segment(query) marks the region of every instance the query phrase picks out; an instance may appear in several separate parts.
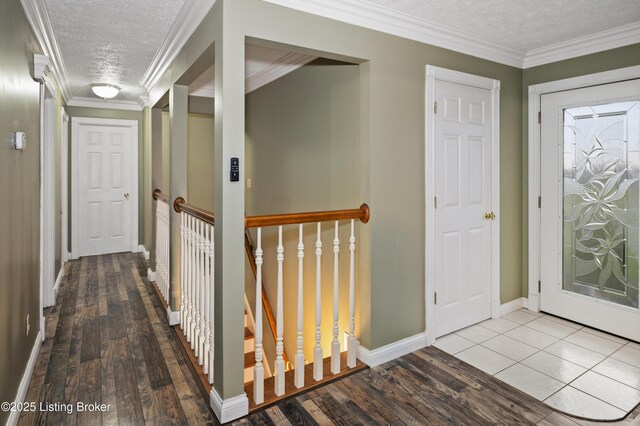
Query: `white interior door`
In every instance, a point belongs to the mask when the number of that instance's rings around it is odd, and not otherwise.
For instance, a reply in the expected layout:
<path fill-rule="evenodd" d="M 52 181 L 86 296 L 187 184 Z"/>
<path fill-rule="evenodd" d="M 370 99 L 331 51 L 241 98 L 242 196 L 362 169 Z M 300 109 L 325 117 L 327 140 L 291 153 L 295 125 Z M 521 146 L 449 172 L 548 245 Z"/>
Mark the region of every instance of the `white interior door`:
<path fill-rule="evenodd" d="M 492 98 L 490 90 L 441 81 L 437 81 L 435 91 L 438 112 L 435 116 L 435 244 L 435 265 L 437 337 L 484 320 L 491 316 L 492 273 L 492 228 L 493 224 L 492 203 Z"/>
<path fill-rule="evenodd" d="M 638 288 L 638 259 L 640 248 L 638 229 L 640 146 L 640 79 L 623 82 L 541 95 L 542 124 L 541 129 L 541 285 L 540 310 L 640 342 L 640 318 Z"/>
<path fill-rule="evenodd" d="M 74 229 L 75 257 L 136 250 L 137 246 L 137 172 L 137 123 L 125 120 L 74 119 L 73 124 L 74 152 L 73 170 L 75 178 L 74 183 L 75 208 Z"/>

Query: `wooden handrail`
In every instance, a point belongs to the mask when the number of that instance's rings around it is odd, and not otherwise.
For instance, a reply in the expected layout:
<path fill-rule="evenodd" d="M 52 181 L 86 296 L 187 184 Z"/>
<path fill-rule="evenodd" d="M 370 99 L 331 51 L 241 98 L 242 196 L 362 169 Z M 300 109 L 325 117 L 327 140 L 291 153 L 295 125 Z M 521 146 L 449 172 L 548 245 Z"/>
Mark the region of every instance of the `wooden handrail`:
<path fill-rule="evenodd" d="M 263 308 L 265 312 L 270 329 L 275 339 L 277 338 L 276 320 L 265 289 L 264 280 L 262 280 L 261 295 Z M 257 277 L 257 267 L 255 259 L 254 251 L 246 231 L 244 238 L 245 244 L 245 248 L 255 280 Z M 289 365 L 289 358 L 283 348 L 283 358 L 285 365 Z"/>
<path fill-rule="evenodd" d="M 357 219 L 364 223 L 368 223 L 370 216 L 370 211 L 368 206 L 365 202 L 358 209 L 354 209 L 314 212 L 254 216 L 249 216 L 245 218 L 245 228 L 250 228 L 296 224 L 319 222 L 353 219 Z"/>
<path fill-rule="evenodd" d="M 155 189 L 152 194 L 153 199 L 157 201 L 158 200 L 160 200 L 168 204 L 169 202 L 169 198 L 167 195 L 163 194 L 161 190 L 159 189 Z"/>
<path fill-rule="evenodd" d="M 185 212 L 211 225 L 214 225 L 214 214 L 210 212 L 201 209 L 195 206 L 189 204 L 181 197 L 179 197 L 174 200 L 173 209 L 178 213 Z"/>

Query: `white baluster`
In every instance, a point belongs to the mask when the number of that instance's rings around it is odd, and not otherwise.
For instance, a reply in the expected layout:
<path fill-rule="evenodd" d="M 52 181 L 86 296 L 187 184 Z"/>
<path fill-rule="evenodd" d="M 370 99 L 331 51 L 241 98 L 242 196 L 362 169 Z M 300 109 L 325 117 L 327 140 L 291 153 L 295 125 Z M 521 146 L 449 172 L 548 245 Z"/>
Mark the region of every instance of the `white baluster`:
<path fill-rule="evenodd" d="M 195 341 L 195 349 L 194 351 L 196 356 L 200 361 L 201 351 L 201 335 L 202 315 L 200 303 L 201 301 L 201 287 L 202 285 L 201 280 L 202 276 L 201 271 L 201 264 L 200 264 L 202 248 L 201 249 L 202 242 L 200 233 L 201 223 L 200 219 L 196 219 L 195 228 L 195 248 L 196 246 L 195 268 L 196 272 L 195 277 L 196 278 L 195 285 L 195 295 L 196 316 Z"/>
<path fill-rule="evenodd" d="M 347 344 L 347 367 L 352 368 L 356 366 L 356 358 L 358 343 L 357 339 L 355 337 L 355 256 L 356 240 L 354 232 L 354 221 L 352 218 L 351 223 L 351 232 L 349 241 L 350 261 L 349 301 L 349 336 Z"/>
<path fill-rule="evenodd" d="M 255 334 L 254 338 L 255 346 L 254 390 L 253 396 L 255 404 L 261 404 L 264 400 L 264 369 L 262 363 L 263 354 L 262 343 L 262 319 L 263 315 L 262 308 L 262 274 L 263 252 L 261 246 L 261 228 L 257 228 L 257 247 L 255 251 L 256 273 L 255 315 Z"/>
<path fill-rule="evenodd" d="M 278 265 L 277 282 L 277 317 L 276 321 L 277 327 L 276 349 L 275 374 L 275 395 L 280 396 L 284 394 L 285 386 L 285 366 L 283 358 L 283 272 L 284 250 L 282 243 L 282 226 L 279 226 L 278 234 L 279 236 L 277 251 L 277 261 Z"/>
<path fill-rule="evenodd" d="M 213 385 L 214 377 L 213 373 L 214 369 L 214 305 L 215 296 L 214 277 L 215 268 L 214 261 L 214 234 L 215 230 L 214 226 L 210 226 L 210 248 L 208 254 L 210 261 L 210 278 L 209 282 L 210 290 L 210 351 L 209 357 L 210 359 L 209 363 L 210 365 L 209 374 L 209 383 Z"/>
<path fill-rule="evenodd" d="M 204 248 L 205 244 L 204 233 L 204 227 L 205 223 L 199 219 L 199 231 L 198 235 L 199 241 L 198 262 L 199 266 L 199 291 L 198 295 L 199 315 L 199 340 L 198 338 L 199 348 L 198 359 L 200 364 L 203 363 L 204 340 L 205 332 L 204 291 L 205 287 L 204 276 Z"/>
<path fill-rule="evenodd" d="M 181 240 L 181 244 L 180 248 L 181 252 L 180 260 L 181 264 L 181 277 L 180 275 L 181 289 L 180 319 L 181 328 L 184 330 L 185 322 L 186 321 L 185 316 L 186 279 L 185 262 L 185 252 L 184 252 L 186 244 L 185 241 L 185 214 L 183 211 L 180 215 L 181 224 L 180 228 Z"/>
<path fill-rule="evenodd" d="M 189 333 L 191 348 L 193 351 L 195 348 L 195 330 L 197 318 L 195 307 L 195 246 L 196 242 L 194 229 L 195 225 L 195 219 L 191 216 L 190 227 L 190 236 L 191 238 L 190 251 L 190 305 L 191 325 Z"/>
<path fill-rule="evenodd" d="M 331 371 L 334 375 L 340 372 L 340 344 L 338 339 L 339 329 L 339 262 L 339 245 L 340 243 L 338 235 L 338 221 L 335 221 L 335 235 L 333 244 L 334 260 L 334 281 L 333 304 L 333 339 L 331 343 Z"/>
<path fill-rule="evenodd" d="M 208 254 L 209 250 L 209 225 L 205 223 L 203 231 L 203 259 L 204 263 L 203 276 L 203 300 L 204 308 L 203 315 L 204 325 L 203 330 L 204 334 L 203 341 L 203 357 L 204 361 L 203 370 L 204 374 L 208 374 L 209 368 L 209 351 L 210 315 L 209 294 L 210 290 L 209 281 L 210 277 L 209 270 L 209 258 Z"/>
<path fill-rule="evenodd" d="M 316 283 L 315 326 L 315 337 L 313 374 L 314 380 L 319 381 L 323 379 L 323 351 L 321 345 L 321 262 L 322 249 L 321 232 L 321 223 L 318 221 L 317 226 L 316 255 Z"/>
<path fill-rule="evenodd" d="M 303 342 L 303 269 L 304 248 L 303 239 L 303 225 L 299 224 L 299 231 L 298 258 L 298 284 L 297 307 L 297 349 L 295 361 L 295 370 L 294 385 L 298 388 L 304 387 L 304 371 L 305 367 L 304 363 Z"/>
<path fill-rule="evenodd" d="M 186 245 L 185 252 L 185 258 L 186 280 L 185 287 L 186 291 L 185 304 L 186 302 L 185 310 L 185 314 L 187 318 L 184 331 L 187 341 L 191 341 L 191 334 L 190 332 L 192 323 L 191 300 L 192 296 L 191 285 L 192 272 L 191 269 L 191 245 L 192 247 L 191 224 L 192 218 L 187 213 L 186 217 L 185 234 Z"/>

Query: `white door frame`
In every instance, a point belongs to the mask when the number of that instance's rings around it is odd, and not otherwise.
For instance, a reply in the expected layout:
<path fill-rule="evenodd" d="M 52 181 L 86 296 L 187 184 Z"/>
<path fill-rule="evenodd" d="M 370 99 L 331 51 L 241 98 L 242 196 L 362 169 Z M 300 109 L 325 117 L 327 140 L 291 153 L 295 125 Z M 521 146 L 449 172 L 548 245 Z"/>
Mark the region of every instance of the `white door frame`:
<path fill-rule="evenodd" d="M 41 300 L 42 308 L 55 305 L 55 293 L 54 289 L 56 280 L 55 270 L 55 191 L 55 117 L 56 113 L 55 108 L 57 92 L 51 83 L 46 78 L 41 85 L 40 108 L 40 129 L 41 173 L 40 177 L 41 197 L 41 236 L 40 240 L 41 246 Z"/>
<path fill-rule="evenodd" d="M 70 259 L 69 249 L 68 228 L 68 189 L 69 163 L 68 159 L 69 145 L 69 118 L 63 106 L 61 109 L 61 159 L 60 163 L 61 183 L 60 193 L 61 207 L 61 261 L 63 265 Z"/>
<path fill-rule="evenodd" d="M 71 258 L 76 260 L 79 256 L 78 250 L 79 242 L 79 192 L 78 171 L 79 127 L 83 125 L 130 127 L 132 131 L 132 167 L 132 179 L 131 186 L 129 191 L 131 204 L 131 235 L 130 248 L 132 252 L 139 252 L 138 239 L 138 193 L 139 189 L 138 180 L 138 153 L 139 149 L 138 142 L 138 120 L 92 118 L 86 117 L 71 117 L 72 128 L 71 137 L 72 141 L 71 178 L 72 182 L 71 197 L 72 204 L 71 219 Z"/>
<path fill-rule="evenodd" d="M 538 119 L 541 109 L 541 95 L 550 93 L 640 78 L 640 66 L 634 66 L 625 68 L 533 85 L 528 87 L 528 238 L 529 242 L 528 251 L 528 263 L 529 267 L 528 280 L 528 309 L 538 312 L 540 308 L 539 286 L 541 270 L 540 257 L 540 240 L 541 236 L 539 199 L 540 195 L 540 140 L 541 124 Z"/>
<path fill-rule="evenodd" d="M 425 188 L 426 192 L 425 205 L 425 273 L 426 325 L 427 345 L 431 345 L 435 340 L 437 333 L 437 328 L 434 302 L 433 297 L 436 287 L 435 276 L 435 207 L 433 202 L 435 194 L 435 114 L 434 109 L 436 81 L 442 81 L 491 90 L 492 108 L 492 210 L 496 215 L 492 232 L 491 298 L 491 314 L 494 319 L 500 316 L 500 132 L 500 81 L 429 65 L 426 67 L 425 142 Z"/>

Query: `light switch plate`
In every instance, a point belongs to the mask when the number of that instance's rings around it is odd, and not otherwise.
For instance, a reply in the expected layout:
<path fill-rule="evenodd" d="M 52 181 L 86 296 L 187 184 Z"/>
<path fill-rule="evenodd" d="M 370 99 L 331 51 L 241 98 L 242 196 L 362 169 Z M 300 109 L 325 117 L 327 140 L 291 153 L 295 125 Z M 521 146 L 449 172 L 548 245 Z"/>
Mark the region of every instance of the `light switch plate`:
<path fill-rule="evenodd" d="M 26 134 L 23 132 L 15 132 L 14 135 L 14 148 L 17 150 L 22 150 L 26 149 Z"/>

